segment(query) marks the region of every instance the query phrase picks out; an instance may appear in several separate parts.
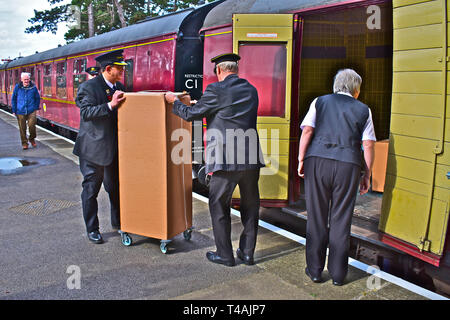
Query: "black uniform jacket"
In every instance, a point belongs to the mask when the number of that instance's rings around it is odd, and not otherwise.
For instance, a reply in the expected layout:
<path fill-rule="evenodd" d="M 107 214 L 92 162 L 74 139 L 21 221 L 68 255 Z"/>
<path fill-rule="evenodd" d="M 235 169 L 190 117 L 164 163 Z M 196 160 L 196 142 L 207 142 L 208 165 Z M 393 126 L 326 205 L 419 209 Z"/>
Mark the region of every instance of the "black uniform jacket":
<path fill-rule="evenodd" d="M 257 169 L 265 166 L 258 135 L 256 128 L 258 106 L 259 102 L 256 88 L 244 79 L 240 78 L 235 74 L 227 76 L 222 82 L 216 82 L 208 85 L 201 99 L 193 106 L 187 106 L 176 100 L 173 107 L 173 113 L 188 121 L 201 120 L 206 116 L 207 126 L 207 144 L 205 157 L 207 173 L 221 170 L 228 171 L 237 171 Z"/>
<path fill-rule="evenodd" d="M 80 126 L 74 148 L 73 153 L 79 157 L 99 165 L 104 166 L 111 164 L 117 152 L 117 109 L 110 110 L 107 103 L 111 101 L 113 93 L 112 89 L 107 85 L 102 75 L 100 75 L 81 84 L 76 98 L 76 104 L 80 109 Z M 116 84 L 117 90 L 125 91 L 124 85 L 118 82 Z"/>

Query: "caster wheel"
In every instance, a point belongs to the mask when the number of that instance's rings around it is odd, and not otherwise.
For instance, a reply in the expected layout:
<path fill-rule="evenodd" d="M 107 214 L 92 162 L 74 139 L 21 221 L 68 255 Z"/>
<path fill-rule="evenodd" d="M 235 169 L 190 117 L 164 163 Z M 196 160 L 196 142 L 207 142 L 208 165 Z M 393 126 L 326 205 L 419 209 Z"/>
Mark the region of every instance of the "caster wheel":
<path fill-rule="evenodd" d="M 121 236 L 122 244 L 126 246 L 130 246 L 132 243 L 132 238 L 126 233 L 121 233 Z"/>
<path fill-rule="evenodd" d="M 192 235 L 192 229 L 188 229 L 184 231 L 183 234 L 185 240 L 189 241 L 191 239 Z"/>
<path fill-rule="evenodd" d="M 167 248 L 168 250 L 167 245 L 167 243 L 165 242 L 161 242 L 160 247 L 161 252 L 164 254 L 168 253 L 167 252 Z"/>

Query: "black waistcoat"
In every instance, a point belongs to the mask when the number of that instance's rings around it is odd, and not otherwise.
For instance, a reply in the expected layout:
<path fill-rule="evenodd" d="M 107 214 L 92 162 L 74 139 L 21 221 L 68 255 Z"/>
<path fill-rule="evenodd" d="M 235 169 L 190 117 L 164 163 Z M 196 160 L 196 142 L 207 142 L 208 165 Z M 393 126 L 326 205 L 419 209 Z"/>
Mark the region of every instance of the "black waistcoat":
<path fill-rule="evenodd" d="M 329 94 L 318 98 L 316 102 L 316 118 L 314 136 L 308 149 L 305 158 L 313 156 L 357 164 L 361 166 L 361 142 L 363 130 L 369 115 L 369 110 L 368 106 L 350 96 L 342 94 Z"/>

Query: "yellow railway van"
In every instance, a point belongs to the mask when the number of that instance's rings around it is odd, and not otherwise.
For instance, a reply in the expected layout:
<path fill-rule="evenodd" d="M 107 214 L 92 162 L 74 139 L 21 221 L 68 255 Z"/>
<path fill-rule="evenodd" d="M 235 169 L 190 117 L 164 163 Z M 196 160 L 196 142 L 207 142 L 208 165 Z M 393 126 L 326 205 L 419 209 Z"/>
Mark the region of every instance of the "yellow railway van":
<path fill-rule="evenodd" d="M 371 195 L 358 197 L 355 216 L 371 214 L 370 219 L 376 226 L 364 234 L 366 239 L 405 252 L 419 260 L 441 289 L 448 292 L 450 256 L 448 224 L 450 185 L 450 132 L 447 113 L 448 37 L 447 23 L 449 12 L 447 0 L 402 0 L 386 1 L 289 0 L 281 1 L 257 0 L 228 0 L 218 5 L 207 15 L 201 32 L 204 39 L 204 68 L 203 87 L 216 80 L 209 64 L 210 58 L 222 52 L 234 52 L 241 55 L 240 76 L 246 78 L 257 87 L 260 98 L 258 125 L 267 167 L 261 171 L 260 188 L 262 207 L 282 207 L 281 211 L 307 218 L 304 202 L 303 184 L 297 173 L 300 124 L 314 98 L 332 91 L 333 77 L 339 69 L 350 67 L 356 70 L 363 78 L 360 99 L 371 108 L 377 137 L 376 156 Z M 235 192 L 235 204 L 239 202 L 239 192 Z M 271 148 L 276 141 L 278 148 Z"/>

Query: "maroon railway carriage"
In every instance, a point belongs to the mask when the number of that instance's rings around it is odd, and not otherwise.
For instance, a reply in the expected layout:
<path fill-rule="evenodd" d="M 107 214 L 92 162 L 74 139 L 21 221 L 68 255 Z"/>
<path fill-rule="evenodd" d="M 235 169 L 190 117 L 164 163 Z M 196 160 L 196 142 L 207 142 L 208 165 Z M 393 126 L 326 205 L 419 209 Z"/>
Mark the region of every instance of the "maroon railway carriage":
<path fill-rule="evenodd" d="M 20 81 L 20 72 L 28 72 L 41 93 L 41 108 L 38 112 L 38 119 L 49 122 L 61 128 L 76 132 L 79 127 L 79 110 L 74 103 L 78 86 L 87 79 L 86 67 L 96 65 L 95 57 L 103 53 L 118 49 L 123 49 L 127 65 L 125 69 L 123 82 L 127 91 L 159 90 L 188 91 L 192 97 L 198 99 L 202 89 L 202 78 L 203 46 L 198 31 L 207 12 L 222 1 L 218 1 L 195 9 L 189 9 L 160 17 L 150 18 L 134 25 L 29 56 L 16 59 L 0 66 L 0 104 L 10 106 L 14 85 Z"/>

